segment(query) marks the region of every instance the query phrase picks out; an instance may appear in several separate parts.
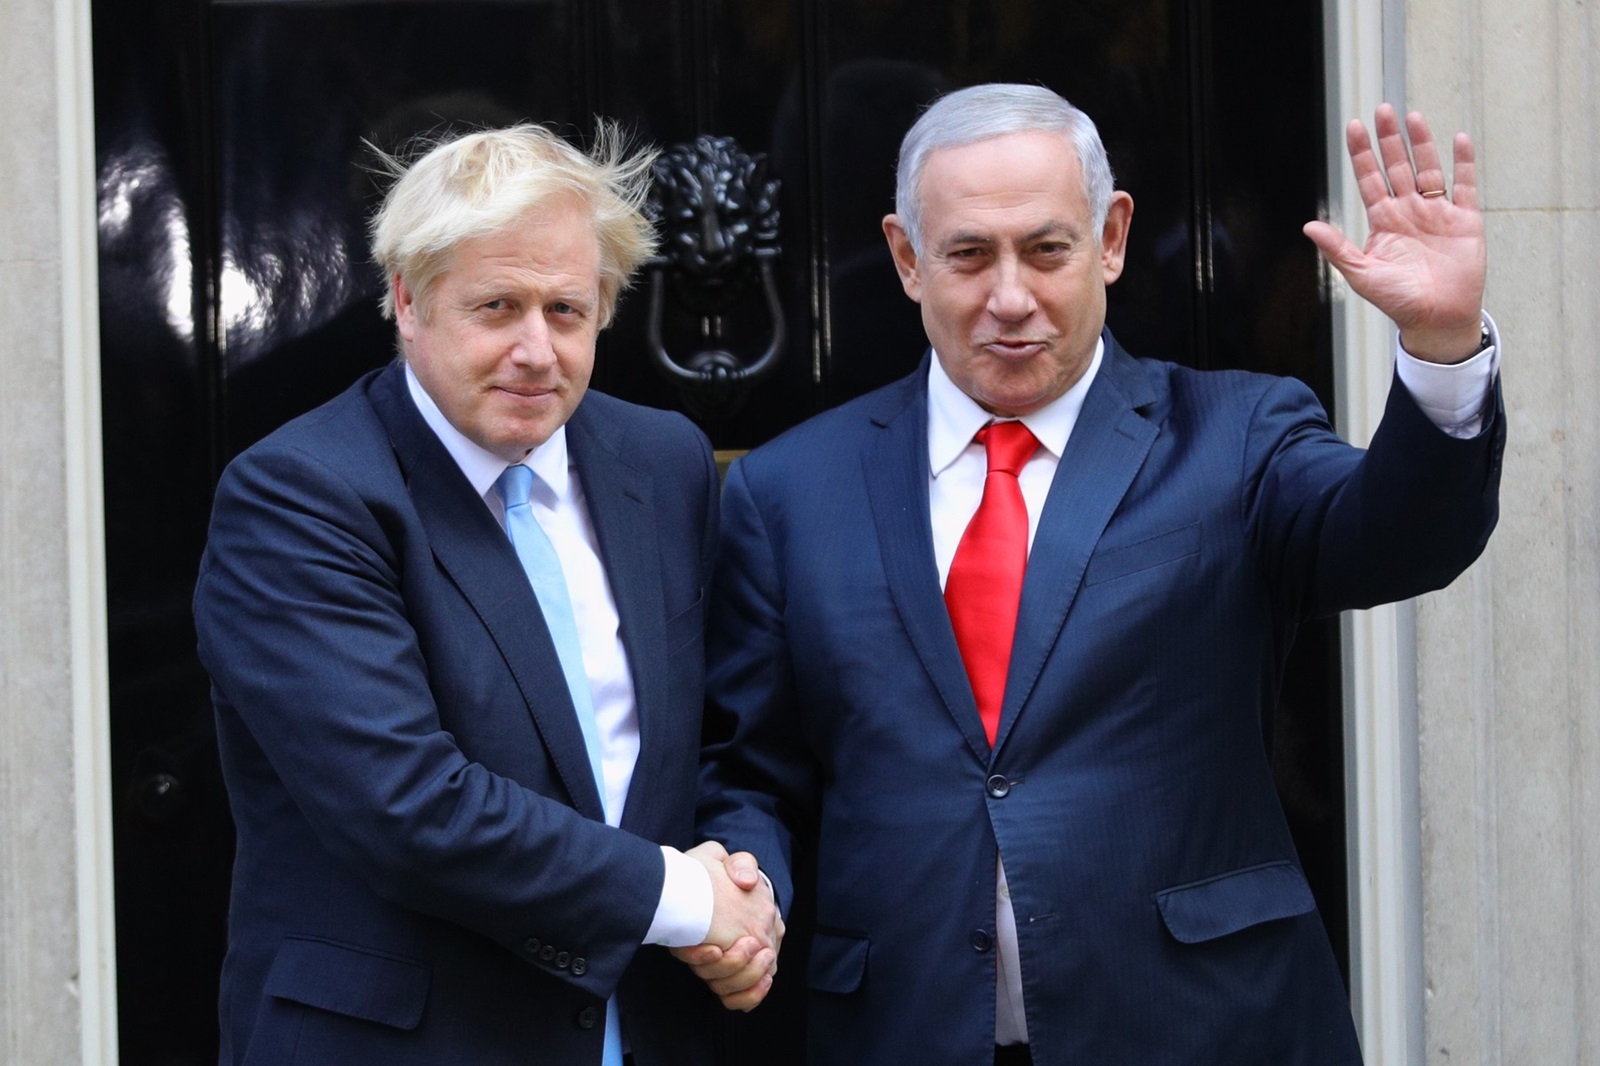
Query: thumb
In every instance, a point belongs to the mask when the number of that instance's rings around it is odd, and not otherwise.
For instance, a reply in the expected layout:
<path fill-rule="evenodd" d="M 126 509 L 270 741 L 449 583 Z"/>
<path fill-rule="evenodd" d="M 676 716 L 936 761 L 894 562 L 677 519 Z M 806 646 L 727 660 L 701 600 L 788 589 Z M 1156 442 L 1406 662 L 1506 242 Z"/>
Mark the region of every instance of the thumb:
<path fill-rule="evenodd" d="M 728 854 L 722 844 L 714 840 L 707 840 L 690 849 L 685 853 L 704 862 L 723 862 L 728 858 Z"/>
<path fill-rule="evenodd" d="M 730 879 L 740 888 L 747 891 L 754 889 L 761 883 L 758 862 L 752 854 L 747 852 L 740 852 L 727 857 L 724 861 L 724 865 Z"/>
<path fill-rule="evenodd" d="M 1360 255 L 1360 250 L 1341 232 L 1330 224 L 1320 221 L 1310 221 L 1301 228 L 1304 235 L 1312 241 L 1327 261 L 1342 273 L 1346 273 L 1355 266 Z"/>

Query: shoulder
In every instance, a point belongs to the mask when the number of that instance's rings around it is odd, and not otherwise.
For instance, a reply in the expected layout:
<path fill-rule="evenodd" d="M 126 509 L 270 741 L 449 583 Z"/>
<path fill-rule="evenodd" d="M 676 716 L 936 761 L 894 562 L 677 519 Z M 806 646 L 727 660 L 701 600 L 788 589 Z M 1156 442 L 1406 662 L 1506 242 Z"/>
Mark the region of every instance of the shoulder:
<path fill-rule="evenodd" d="M 388 432 L 374 405 L 371 393 L 385 371 L 381 370 L 366 374 L 338 396 L 280 426 L 244 450 L 229 463 L 223 474 L 224 483 L 246 471 L 262 468 L 301 468 L 313 477 L 318 470 L 329 476 L 357 476 L 382 466 L 381 457 L 391 451 Z"/>
<path fill-rule="evenodd" d="M 1093 391 L 1105 390 L 1119 395 L 1128 405 L 1159 422 L 1173 426 L 1204 427 L 1210 430 L 1231 425 L 1241 430 L 1263 419 L 1326 422 L 1326 414 L 1312 390 L 1298 379 L 1236 369 L 1198 369 L 1159 359 L 1133 357 L 1113 341 Z"/>
<path fill-rule="evenodd" d="M 925 427 L 926 415 L 926 371 L 924 366 L 912 375 L 810 417 L 752 450 L 743 461 L 756 465 L 784 465 L 797 462 L 809 467 L 825 466 L 834 458 L 859 456 L 863 446 L 883 429 L 907 419 Z"/>
<path fill-rule="evenodd" d="M 681 413 L 644 406 L 591 390 L 584 397 L 569 423 L 569 433 L 585 434 L 633 464 L 647 468 L 678 468 L 686 461 L 709 460 L 711 453 L 709 441 L 703 431 Z"/>

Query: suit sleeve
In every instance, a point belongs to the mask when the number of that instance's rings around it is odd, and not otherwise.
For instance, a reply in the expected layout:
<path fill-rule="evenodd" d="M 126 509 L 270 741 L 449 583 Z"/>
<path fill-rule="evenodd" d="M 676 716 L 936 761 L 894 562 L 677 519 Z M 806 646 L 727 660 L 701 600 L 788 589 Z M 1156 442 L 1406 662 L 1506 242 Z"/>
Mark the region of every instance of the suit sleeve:
<path fill-rule="evenodd" d="M 416 631 L 408 619 L 396 533 L 403 523 L 314 457 L 291 447 L 257 448 L 230 466 L 219 487 L 195 602 L 200 655 L 214 682 L 221 736 L 230 762 L 230 789 L 248 790 L 251 809 L 263 821 L 304 819 L 328 852 L 392 903 L 470 927 L 526 958 L 533 941 L 569 944 L 585 954 L 585 967 L 548 971 L 599 996 L 609 995 L 650 923 L 664 874 L 658 846 L 585 818 L 562 802 L 529 790 L 467 758 L 442 724 Z M 486 654 L 482 647 L 469 648 L 463 635 L 463 654 Z"/>
<path fill-rule="evenodd" d="M 1498 490 L 1505 437 L 1505 416 L 1498 383 L 1482 430 L 1474 438 L 1453 438 L 1433 424 L 1397 378 L 1392 383 L 1385 414 L 1367 451 L 1341 442 L 1308 388 L 1293 379 L 1280 379 L 1265 390 L 1252 413 L 1244 456 L 1244 520 L 1272 585 L 1282 591 L 1289 616 L 1296 618 L 1319 616 L 1408 598 L 1446 586 L 1480 555 L 1498 519 Z"/>
<path fill-rule="evenodd" d="M 742 460 L 732 465 L 723 491 L 721 547 L 714 576 L 707 631 L 707 709 L 697 830 L 700 837 L 718 840 L 731 851 L 747 850 L 756 855 L 786 909 L 793 900 L 794 844 L 797 832 L 814 820 L 819 770 L 801 731 L 792 661 L 786 633 L 781 565 L 765 521 L 755 502 Z"/>

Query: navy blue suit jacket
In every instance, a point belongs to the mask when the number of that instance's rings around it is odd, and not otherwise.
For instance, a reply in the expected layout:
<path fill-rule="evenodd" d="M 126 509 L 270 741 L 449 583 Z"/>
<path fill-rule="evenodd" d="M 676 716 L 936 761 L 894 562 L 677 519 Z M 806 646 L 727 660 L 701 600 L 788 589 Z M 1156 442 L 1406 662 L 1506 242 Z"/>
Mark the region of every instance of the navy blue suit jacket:
<path fill-rule="evenodd" d="M 1104 1066 L 1290 1066 L 1360 1062 L 1346 995 L 1274 790 L 1262 734 L 1296 624 L 1309 617 L 1411 596 L 1446 584 L 1479 554 L 1494 523 L 1504 421 L 1497 409 L 1477 440 L 1455 440 L 1436 430 L 1398 385 L 1370 451 L 1340 442 L 1308 388 L 1295 381 L 1235 372 L 1202 372 L 1130 357 L 1106 334 L 1106 355 L 1054 477 L 1031 550 L 996 746 L 986 742 L 941 595 L 929 523 L 926 364 L 913 376 L 810 421 L 734 464 L 723 495 L 723 542 L 709 620 L 708 743 L 700 831 L 759 856 L 785 901 L 813 893 L 817 930 L 807 971 L 811 1062 L 985 1065 L 994 1045 L 996 856 L 1003 855 L 1018 926 L 1019 954 L 1034 1062 Z M 816 884 L 792 883 L 793 843 L 816 838 Z"/>
<path fill-rule="evenodd" d="M 212 676 L 220 747 L 238 838 L 221 1006 L 222 1062 L 265 1065 L 599 1063 L 604 1000 L 618 990 L 625 1034 L 639 1064 L 700 1062 L 708 994 L 663 948 L 639 948 L 657 905 L 664 870 L 658 844 L 691 845 L 703 674 L 703 604 L 717 521 L 717 477 L 707 441 L 685 419 L 589 393 L 566 429 L 617 605 L 636 689 L 641 746 L 620 830 L 606 826 L 575 712 L 535 599 L 508 539 L 414 406 L 398 364 L 365 377 L 337 399 L 282 428 L 234 460 L 220 480 L 195 602 L 201 658 Z"/>

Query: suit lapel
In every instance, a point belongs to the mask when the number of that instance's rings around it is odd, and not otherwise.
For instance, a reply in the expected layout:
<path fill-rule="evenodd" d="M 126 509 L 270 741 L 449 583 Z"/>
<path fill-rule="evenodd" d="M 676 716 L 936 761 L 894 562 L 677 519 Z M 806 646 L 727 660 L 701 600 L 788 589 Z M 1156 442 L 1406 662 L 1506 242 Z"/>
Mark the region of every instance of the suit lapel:
<path fill-rule="evenodd" d="M 991 754 L 940 589 L 932 539 L 928 489 L 927 356 L 919 371 L 886 396 L 886 402 L 871 419 L 880 431 L 861 457 L 880 551 L 890 592 L 910 641 L 951 716 L 979 760 L 987 766 Z"/>
<path fill-rule="evenodd" d="M 1106 334 L 1106 354 L 1065 449 L 1044 505 L 1030 552 L 996 745 L 998 751 L 1028 699 L 1059 636 L 1095 546 L 1145 460 L 1160 431 L 1158 423 L 1141 412 L 1163 398 L 1160 386 Z"/>
<path fill-rule="evenodd" d="M 620 621 L 620 632 L 633 680 L 640 747 L 629 788 L 629 795 L 649 796 L 658 777 L 662 745 L 654 734 L 662 726 L 657 712 L 665 703 L 666 653 L 665 604 L 650 478 L 625 460 L 620 427 L 595 418 L 591 405 L 581 404 L 568 424 L 568 446 L 581 484 Z M 622 828 L 633 828 L 649 813 L 643 804 L 624 804 Z"/>
<path fill-rule="evenodd" d="M 575 808 L 591 819 L 603 820 L 603 810 L 582 734 L 558 657 L 525 574 L 507 537 L 438 439 L 427 426 L 408 395 L 402 368 L 396 363 L 373 380 L 369 393 L 377 414 L 386 427 L 407 482 L 411 501 L 427 534 L 436 561 L 477 614 L 521 692 L 539 734 Z"/>

